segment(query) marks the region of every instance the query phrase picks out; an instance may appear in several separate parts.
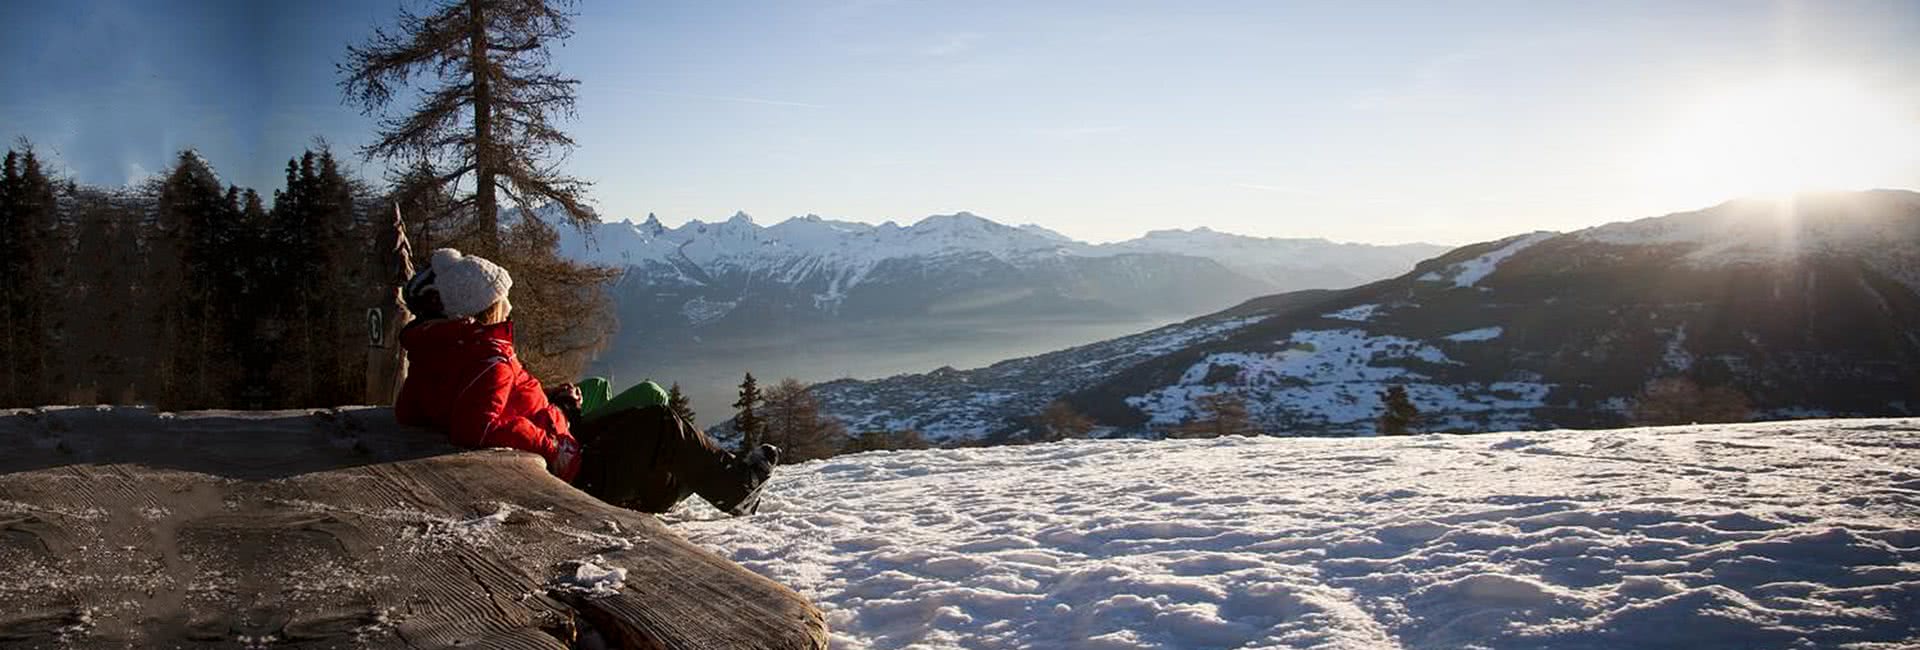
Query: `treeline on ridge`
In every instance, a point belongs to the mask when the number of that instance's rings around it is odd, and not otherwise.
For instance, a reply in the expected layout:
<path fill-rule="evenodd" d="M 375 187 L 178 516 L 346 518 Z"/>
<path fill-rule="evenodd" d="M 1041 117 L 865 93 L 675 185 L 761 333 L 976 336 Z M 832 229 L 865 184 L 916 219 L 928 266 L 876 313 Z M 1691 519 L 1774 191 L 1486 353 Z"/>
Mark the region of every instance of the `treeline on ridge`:
<path fill-rule="evenodd" d="M 106 189 L 54 177 L 30 146 L 8 150 L 0 183 L 0 360 L 0 408 L 57 404 L 146 404 L 169 410 L 219 408 L 264 409 L 367 403 L 368 309 L 395 288 L 376 242 L 382 229 L 392 230 L 396 204 L 405 215 L 415 263 L 424 264 L 432 247 L 474 243 L 472 220 L 446 208 L 456 203 L 427 167 L 399 175 L 383 190 L 345 174 L 331 152 L 309 150 L 287 161 L 284 187 L 267 200 L 254 190 L 223 183 L 211 164 L 193 151 L 182 152 L 168 170 L 134 186 Z M 574 380 L 616 324 L 599 285 L 612 276 L 608 270 L 567 264 L 555 253 L 556 232 L 536 219 L 522 219 L 500 232 L 493 255 L 516 275 L 515 303 L 523 360 L 544 381 Z M 540 281 L 560 274 L 572 283 Z"/>

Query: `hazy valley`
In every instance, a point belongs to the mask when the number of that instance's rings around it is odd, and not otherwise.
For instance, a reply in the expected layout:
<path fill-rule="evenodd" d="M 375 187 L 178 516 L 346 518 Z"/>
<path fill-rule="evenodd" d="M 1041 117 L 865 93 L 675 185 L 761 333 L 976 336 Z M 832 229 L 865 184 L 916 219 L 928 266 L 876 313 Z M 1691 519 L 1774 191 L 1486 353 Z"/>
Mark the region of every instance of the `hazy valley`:
<path fill-rule="evenodd" d="M 646 378 L 681 383 L 708 425 L 729 416 L 735 386 L 747 370 L 769 380 L 789 376 L 810 382 L 847 378 L 877 378 L 941 367 L 970 368 L 1151 329 L 1278 291 L 1349 286 L 1398 274 L 1445 248 L 1426 244 L 1383 246 L 1332 243 L 1324 240 L 1253 238 L 1200 229 L 1155 231 L 1135 240 L 1099 245 L 1079 242 L 1037 226 L 1010 226 L 965 212 L 929 217 L 911 225 L 853 223 L 806 216 L 763 227 L 742 213 L 717 224 L 695 220 L 673 229 L 653 219 L 601 223 L 591 234 L 562 228 L 561 251 L 570 257 L 625 269 L 613 291 L 621 329 L 590 370 L 625 384 Z"/>

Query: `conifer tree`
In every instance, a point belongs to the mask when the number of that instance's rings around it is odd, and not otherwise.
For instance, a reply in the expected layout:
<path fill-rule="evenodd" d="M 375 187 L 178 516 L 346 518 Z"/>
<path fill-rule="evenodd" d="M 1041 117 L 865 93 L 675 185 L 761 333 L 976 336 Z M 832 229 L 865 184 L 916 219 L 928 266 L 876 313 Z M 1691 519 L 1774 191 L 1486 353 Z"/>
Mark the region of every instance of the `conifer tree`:
<path fill-rule="evenodd" d="M 1211 438 L 1229 435 L 1244 435 L 1252 432 L 1249 415 L 1244 400 L 1236 393 L 1217 393 L 1201 396 L 1196 401 L 1197 418 L 1174 431 L 1175 437 L 1196 438 Z"/>
<path fill-rule="evenodd" d="M 18 220 L 14 217 L 13 197 L 19 184 L 18 155 L 9 149 L 0 170 L 0 357 L 10 361 L 0 366 L 0 407 L 24 405 L 24 398 L 17 392 L 23 369 L 11 360 L 18 359 L 25 340 L 18 340 L 19 334 L 12 325 L 14 306 L 24 287 L 24 276 L 14 261 L 18 254 Z"/>
<path fill-rule="evenodd" d="M 763 397 L 753 375 L 749 371 L 740 385 L 738 399 L 732 406 L 738 410 L 734 422 L 734 427 L 741 435 L 741 452 L 745 453 L 757 448 L 762 441 L 765 424 L 756 412 L 756 408 L 763 402 Z"/>
<path fill-rule="evenodd" d="M 313 310 L 320 317 L 311 325 L 318 329 L 316 336 L 322 343 L 323 354 L 319 362 L 320 385 L 310 403 L 316 405 L 335 405 L 355 402 L 361 397 L 365 362 L 363 308 L 372 301 L 367 285 L 365 257 L 371 254 L 371 233 L 363 226 L 358 198 L 370 193 L 344 175 L 330 150 L 323 146 L 316 154 L 316 211 L 314 215 L 315 255 L 326 272 L 318 277 L 310 298 L 318 301 Z"/>
<path fill-rule="evenodd" d="M 1381 395 L 1383 406 L 1383 412 L 1377 420 L 1378 432 L 1383 435 L 1406 435 L 1412 432 L 1412 428 L 1419 418 L 1419 411 L 1412 403 L 1403 386 L 1395 384 L 1388 387 Z"/>
<path fill-rule="evenodd" d="M 258 349 L 250 372 L 266 380 L 248 380 L 249 390 L 269 385 L 279 393 L 251 398 L 282 406 L 320 406 L 353 402 L 362 399 L 366 358 L 361 352 L 365 339 L 364 310 L 379 289 L 371 276 L 368 259 L 375 254 L 369 216 L 380 206 L 369 187 L 346 176 L 330 151 L 323 147 L 287 161 L 285 187 L 275 193 L 271 211 L 258 212 L 257 199 L 241 193 L 236 210 L 242 223 L 254 224 L 262 253 L 254 255 L 259 298 L 248 301 L 247 316 L 259 326 Z"/>
<path fill-rule="evenodd" d="M 796 462 L 830 457 L 843 446 L 848 436 L 843 424 L 836 419 L 822 413 L 818 401 L 806 385 L 793 378 L 785 378 L 766 391 L 764 402 L 764 440 L 782 448 L 782 457 Z"/>
<path fill-rule="evenodd" d="M 1083 437 L 1095 428 L 1095 422 L 1080 413 L 1065 401 L 1055 400 L 1035 419 L 1035 434 L 1031 437 L 1036 441 L 1055 441 Z"/>
<path fill-rule="evenodd" d="M 1651 380 L 1634 399 L 1629 414 L 1631 423 L 1638 426 L 1651 426 L 1740 422 L 1751 419 L 1751 407 L 1745 396 L 1730 386 L 1703 387 L 1688 377 L 1665 377 Z"/>
<path fill-rule="evenodd" d="M 114 402 L 130 396 L 125 393 L 135 371 L 141 367 L 122 350 L 115 348 L 115 342 L 129 337 L 120 336 L 130 322 L 129 271 L 137 266 L 133 249 L 125 243 L 133 239 L 132 228 L 118 223 L 106 197 L 92 195 L 84 197 L 76 225 L 76 263 L 68 305 L 72 334 L 66 345 L 66 365 L 84 370 L 85 377 L 77 377 L 73 387 L 90 389 L 93 402 Z"/>
<path fill-rule="evenodd" d="M 240 225 L 237 189 L 223 189 L 215 172 L 198 154 L 190 150 L 183 152 L 158 189 L 157 214 L 161 230 L 156 236 L 165 239 L 175 256 L 156 259 L 156 265 L 172 268 L 164 272 L 167 282 L 160 300 L 164 328 L 161 339 L 172 354 L 165 355 L 161 403 L 169 408 L 202 408 L 224 405 L 224 397 L 238 382 L 232 346 L 234 313 L 242 299 L 238 294 L 236 266 L 242 257 L 235 257 Z"/>
<path fill-rule="evenodd" d="M 30 230 L 22 206 L 24 190 L 20 167 L 20 155 L 9 149 L 0 170 L 0 357 L 7 360 L 0 372 L 0 406 L 27 406 L 31 400 L 25 390 L 31 365 L 28 361 L 33 349 L 33 338 L 25 327 L 27 299 L 31 289 L 29 269 L 26 265 L 27 235 Z"/>
<path fill-rule="evenodd" d="M 559 257 L 553 226 L 537 218 L 521 218 L 502 230 L 501 195 L 527 217 L 544 205 L 558 206 L 560 221 L 582 229 L 598 220 L 585 205 L 586 183 L 559 172 L 558 163 L 575 144 L 554 122 L 573 114 L 577 81 L 549 71 L 550 48 L 572 35 L 570 3 L 562 0 L 440 0 L 425 15 L 402 10 L 395 30 L 378 29 L 367 43 L 349 48 L 347 62 L 337 65 L 346 97 L 369 113 L 386 111 L 393 98 L 422 78 L 432 83 L 412 110 L 384 115 L 376 140 L 360 151 L 365 156 L 404 164 L 405 195 L 447 187 L 450 200 L 423 216 L 437 227 L 413 249 L 421 262 L 437 247 L 451 246 L 486 257 L 506 268 L 515 277 L 516 331 L 524 362 L 535 375 L 548 382 L 572 380 L 611 337 L 614 323 L 612 304 L 603 287 L 618 275 L 615 269 L 587 266 Z"/>
<path fill-rule="evenodd" d="M 672 411 L 689 422 L 695 422 L 696 415 L 691 405 L 691 400 L 683 393 L 679 384 L 675 381 L 670 388 L 667 406 Z"/>
<path fill-rule="evenodd" d="M 211 276 L 213 225 L 224 202 L 219 180 L 195 151 L 181 151 L 175 165 L 159 183 L 156 214 L 160 226 L 155 238 L 165 241 L 169 254 L 155 262 L 166 269 L 167 283 L 160 294 L 161 341 L 167 352 L 161 359 L 161 395 L 156 395 L 162 408 L 205 408 L 211 389 L 205 366 L 209 344 L 216 335 L 208 331 L 212 323 L 213 297 L 209 280 Z"/>
<path fill-rule="evenodd" d="M 25 297 L 30 321 L 22 325 L 35 343 L 22 361 L 33 364 L 30 372 L 34 379 L 27 387 L 35 401 L 45 403 L 61 397 L 67 380 L 66 371 L 54 362 L 65 335 L 66 323 L 62 322 L 60 304 L 68 284 L 66 276 L 72 239 L 63 220 L 58 200 L 58 184 L 47 175 L 31 146 L 26 146 L 23 154 L 20 192 L 15 196 L 16 216 L 27 229 L 24 239 L 29 289 Z"/>

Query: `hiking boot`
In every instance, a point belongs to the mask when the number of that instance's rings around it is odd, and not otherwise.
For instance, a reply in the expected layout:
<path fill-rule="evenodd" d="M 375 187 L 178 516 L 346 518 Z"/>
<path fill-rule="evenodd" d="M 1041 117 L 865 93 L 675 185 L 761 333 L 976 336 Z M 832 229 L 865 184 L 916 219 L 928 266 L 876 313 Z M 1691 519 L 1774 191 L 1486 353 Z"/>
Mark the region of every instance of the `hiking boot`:
<path fill-rule="evenodd" d="M 781 453 L 778 447 L 770 444 L 760 444 L 747 458 L 748 465 L 763 476 L 770 476 L 773 467 L 779 463 Z"/>
<path fill-rule="evenodd" d="M 743 495 L 736 500 L 726 500 L 711 502 L 715 507 L 733 516 L 742 516 L 757 513 L 761 494 L 779 460 L 780 452 L 778 448 L 770 444 L 762 444 L 743 459 L 735 457 L 728 470 L 739 473 L 741 484 L 745 489 Z"/>

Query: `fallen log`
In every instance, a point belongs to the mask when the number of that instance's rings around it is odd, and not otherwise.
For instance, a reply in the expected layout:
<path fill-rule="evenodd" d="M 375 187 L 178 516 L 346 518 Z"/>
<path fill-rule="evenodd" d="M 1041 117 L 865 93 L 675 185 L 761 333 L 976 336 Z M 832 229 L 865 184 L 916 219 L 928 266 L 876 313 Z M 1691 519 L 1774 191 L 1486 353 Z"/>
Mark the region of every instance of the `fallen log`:
<path fill-rule="evenodd" d="M 509 450 L 461 450 L 449 446 L 435 433 L 398 425 L 387 408 L 166 413 L 119 406 L 0 410 L 0 646 L 450 647 L 545 648 L 587 647 L 605 639 L 607 647 L 804 649 L 827 647 L 822 614 L 794 592 L 689 543 L 649 515 L 609 506 L 548 475 L 539 457 Z"/>

